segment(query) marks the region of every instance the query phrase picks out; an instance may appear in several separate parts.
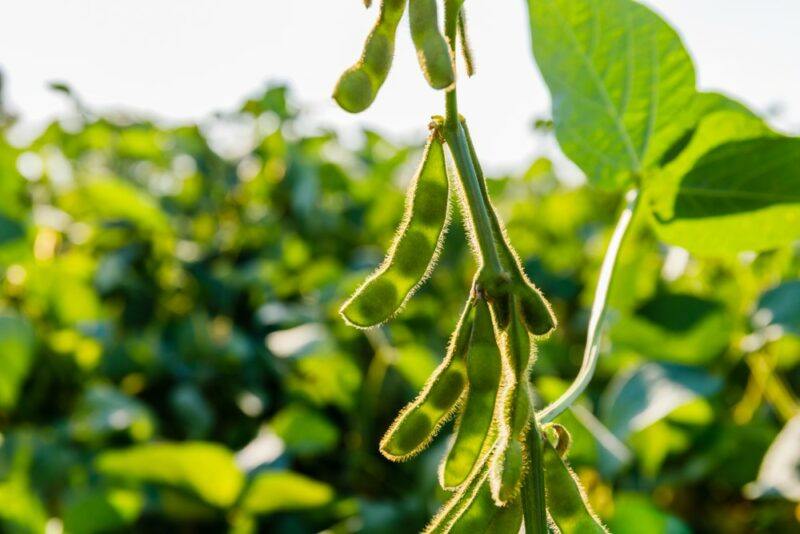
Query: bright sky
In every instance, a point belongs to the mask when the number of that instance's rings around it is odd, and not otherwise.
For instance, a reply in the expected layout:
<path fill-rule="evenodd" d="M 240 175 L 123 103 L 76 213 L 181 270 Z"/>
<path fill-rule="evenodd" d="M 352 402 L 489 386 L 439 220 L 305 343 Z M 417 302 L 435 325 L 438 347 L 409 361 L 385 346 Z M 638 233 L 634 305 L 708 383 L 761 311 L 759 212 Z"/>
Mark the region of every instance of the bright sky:
<path fill-rule="evenodd" d="M 419 71 L 405 21 L 401 25 L 393 69 L 376 102 L 363 114 L 351 115 L 339 110 L 328 97 L 340 72 L 355 60 L 376 14 L 375 6 L 367 12 L 359 0 L 3 0 L 3 27 L 0 33 L 0 67 L 5 73 L 6 95 L 12 107 L 28 121 L 40 122 L 66 109 L 63 99 L 45 88 L 48 80 L 66 81 L 92 106 L 131 109 L 172 120 L 200 119 L 215 111 L 230 109 L 271 81 L 287 81 L 310 112 L 313 124 L 327 124 L 351 136 L 364 125 L 405 141 L 420 140 L 429 116 L 442 111 L 442 95 L 428 88 Z M 800 132 L 800 0 L 646 0 L 678 28 L 695 59 L 701 89 L 724 90 L 765 114 L 780 109 L 778 126 Z M 549 96 L 533 63 L 529 45 L 526 8 L 524 0 L 468 0 L 471 41 L 477 58 L 477 75 L 461 82 L 461 111 L 469 119 L 481 157 L 494 170 L 515 169 L 550 146 L 530 131 L 533 119 L 548 115 Z"/>

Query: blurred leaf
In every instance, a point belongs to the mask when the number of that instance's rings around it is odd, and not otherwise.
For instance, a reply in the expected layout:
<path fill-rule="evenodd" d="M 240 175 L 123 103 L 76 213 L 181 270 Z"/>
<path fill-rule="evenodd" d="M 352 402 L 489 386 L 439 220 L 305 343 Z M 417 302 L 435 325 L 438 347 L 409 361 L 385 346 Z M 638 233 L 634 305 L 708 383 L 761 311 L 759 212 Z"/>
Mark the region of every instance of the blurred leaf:
<path fill-rule="evenodd" d="M 229 507 L 238 496 L 244 481 L 244 476 L 235 463 L 232 453 L 220 445 L 202 442 L 184 442 L 182 443 L 157 443 L 135 446 L 127 449 L 103 452 L 95 460 L 96 469 L 104 475 L 141 483 L 161 484 L 191 492 L 210 504 L 220 507 Z"/>
<path fill-rule="evenodd" d="M 733 330 L 732 321 L 727 311 L 720 303 L 685 294 L 662 294 L 642 305 L 634 315 L 623 316 L 612 326 L 611 337 L 613 343 L 639 352 L 650 358 L 685 364 L 706 364 L 717 356 L 728 346 Z"/>
<path fill-rule="evenodd" d="M 13 478 L 6 481 L 0 481 L 0 522 L 11 532 L 24 532 L 32 534 L 38 534 L 45 531 L 47 516 L 43 506 L 22 480 Z"/>
<path fill-rule="evenodd" d="M 398 357 L 394 363 L 394 367 L 409 384 L 414 391 L 420 390 L 423 386 L 438 364 L 433 354 L 426 347 L 414 344 L 401 346 L 398 350 Z"/>
<path fill-rule="evenodd" d="M 631 434 L 647 427 L 670 414 L 675 410 L 700 397 L 706 397 L 716 392 L 722 385 L 721 381 L 701 370 L 675 364 L 659 363 L 646 363 L 626 373 L 618 375 L 607 388 L 601 401 L 601 419 L 619 439 L 624 439 Z"/>
<path fill-rule="evenodd" d="M 271 514 L 276 512 L 305 510 L 326 505 L 333 500 L 334 494 L 333 488 L 326 484 L 296 473 L 288 471 L 267 471 L 257 474 L 245 491 L 240 504 L 241 508 L 247 512 L 262 515 Z"/>
<path fill-rule="evenodd" d="M 34 330 L 25 318 L 7 313 L 3 313 L 0 317 L 0 409 L 9 409 L 15 406 L 23 383 L 32 365 L 34 356 Z"/>
<path fill-rule="evenodd" d="M 273 417 L 269 424 L 272 429 L 284 442 L 288 450 L 298 455 L 307 456 L 320 454 L 331 451 L 336 445 L 339 439 L 339 432 L 336 426 L 318 412 L 297 404 L 285 408 Z"/>
<path fill-rule="evenodd" d="M 800 415 L 796 415 L 783 428 L 767 451 L 758 474 L 757 480 L 745 487 L 745 493 L 749 498 L 754 499 L 762 497 L 779 496 L 800 503 Z"/>
<path fill-rule="evenodd" d="M 294 372 L 286 378 L 286 385 L 289 390 L 302 396 L 311 402 L 319 406 L 330 404 L 348 410 L 355 407 L 356 395 L 361 385 L 361 372 L 357 365 L 345 354 L 333 352 L 324 352 L 297 359 L 294 368 Z"/>
<path fill-rule="evenodd" d="M 791 280 L 778 285 L 765 292 L 759 300 L 756 311 L 753 316 L 753 322 L 756 327 L 763 328 L 772 325 L 777 325 L 800 336 L 800 280 Z"/>
<path fill-rule="evenodd" d="M 150 196 L 128 183 L 116 178 L 107 177 L 91 180 L 73 193 L 66 196 L 62 199 L 67 210 L 91 219 L 97 219 L 101 221 L 113 222 L 119 220 L 129 221 L 143 230 L 168 234 L 170 233 L 170 225 L 165 215 L 155 200 Z"/>
<path fill-rule="evenodd" d="M 615 534 L 637 534 L 641 533 L 656 534 L 690 534 L 691 530 L 678 518 L 662 511 L 654 505 L 649 497 L 630 493 L 624 493 L 617 496 L 615 500 L 615 509 L 613 517 L 607 521 L 609 530 Z"/>
<path fill-rule="evenodd" d="M 70 430 L 75 440 L 90 442 L 99 442 L 117 433 L 126 432 L 135 441 L 144 441 L 150 438 L 154 431 L 155 422 L 152 415 L 145 405 L 135 399 L 125 395 L 109 386 L 98 385 L 88 389 L 70 418 Z"/>
<path fill-rule="evenodd" d="M 119 489 L 97 490 L 90 490 L 79 493 L 71 499 L 63 515 L 64 528 L 66 532 L 77 534 L 90 534 L 106 532 L 122 529 L 131 524 L 138 518 L 143 508 L 144 500 L 139 492 L 120 488 Z"/>
<path fill-rule="evenodd" d="M 529 8 L 533 52 L 543 77 L 551 92 L 556 136 L 563 152 L 578 165 L 592 182 L 607 187 L 621 188 L 658 163 L 660 156 L 692 125 L 690 111 L 695 93 L 695 76 L 692 61 L 675 31 L 647 7 L 630 0 L 529 0 Z"/>

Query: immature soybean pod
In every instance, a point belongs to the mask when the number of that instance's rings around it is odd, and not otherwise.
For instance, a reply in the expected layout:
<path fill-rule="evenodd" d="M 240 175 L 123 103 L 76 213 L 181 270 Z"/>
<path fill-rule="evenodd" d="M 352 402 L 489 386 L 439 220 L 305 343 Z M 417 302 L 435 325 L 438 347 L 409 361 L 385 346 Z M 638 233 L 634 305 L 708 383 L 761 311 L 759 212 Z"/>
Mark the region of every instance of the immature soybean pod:
<path fill-rule="evenodd" d="M 344 304 L 340 311 L 344 319 L 352 326 L 367 328 L 383 323 L 396 314 L 428 276 L 438 257 L 449 218 L 448 202 L 449 188 L 443 146 L 435 130 L 429 137 L 424 152 L 422 162 L 408 189 L 404 215 L 396 235 L 384 261 L 378 268 L 355 292 Z"/>
<path fill-rule="evenodd" d="M 453 61 L 447 41 L 440 31 L 438 24 L 438 13 L 436 0 L 409 0 L 409 20 L 412 39 L 416 49 L 420 66 L 427 81 L 434 89 L 443 89 L 451 87 L 455 81 L 455 75 Z"/>
<path fill-rule="evenodd" d="M 549 441 L 545 438 L 543 445 L 543 457 L 547 508 L 549 517 L 558 528 L 562 534 L 608 534 L 607 530 L 602 524 L 592 510 L 576 476 Z"/>
<path fill-rule="evenodd" d="M 334 90 L 333 97 L 342 108 L 352 113 L 357 113 L 364 110 L 370 106 L 388 75 L 392 62 L 394 52 L 396 29 L 402 17 L 406 0 L 382 0 L 380 8 L 380 12 L 377 20 L 366 40 L 361 57 L 358 61 L 341 75 Z"/>
<path fill-rule="evenodd" d="M 455 521 L 465 513 L 477 496 L 479 491 L 485 484 L 488 479 L 489 473 L 488 465 L 484 462 L 480 467 L 471 473 L 470 477 L 458 488 L 450 499 L 440 509 L 423 531 L 426 534 L 440 534 L 449 532 L 451 527 Z"/>
<path fill-rule="evenodd" d="M 534 359 L 534 351 L 527 331 L 521 320 L 516 297 L 512 302 L 512 310 L 509 328 L 503 334 L 503 358 L 504 378 L 498 414 L 499 439 L 491 464 L 491 484 L 492 494 L 497 505 L 504 505 L 517 496 L 521 487 L 522 479 L 528 466 L 528 452 L 525 446 L 525 434 L 530 424 L 530 418 L 532 411 L 532 402 L 528 376 Z"/>
<path fill-rule="evenodd" d="M 502 507 L 495 505 L 488 481 L 480 487 L 476 496 L 464 511 L 451 525 L 449 531 L 452 534 L 511 533 L 516 534 L 522 525 L 523 511 L 519 497 Z"/>
<path fill-rule="evenodd" d="M 472 314 L 475 302 L 469 299 L 452 336 L 446 356 L 428 380 L 417 398 L 406 406 L 397 417 L 381 441 L 380 450 L 383 455 L 394 461 L 402 461 L 416 454 L 427 446 L 433 438 L 442 424 L 448 420 L 457 408 L 466 388 L 466 363 L 464 357 L 467 350 L 472 328 Z"/>
<path fill-rule="evenodd" d="M 440 468 L 440 482 L 445 489 L 450 489 L 460 486 L 468 477 L 478 463 L 485 458 L 497 434 L 493 429 L 495 405 L 501 380 L 501 355 L 496 341 L 494 328 L 488 304 L 481 298 L 477 301 L 470 345 L 466 355 L 467 378 L 467 392 L 462 411 L 456 423 L 455 438 L 451 447 Z"/>

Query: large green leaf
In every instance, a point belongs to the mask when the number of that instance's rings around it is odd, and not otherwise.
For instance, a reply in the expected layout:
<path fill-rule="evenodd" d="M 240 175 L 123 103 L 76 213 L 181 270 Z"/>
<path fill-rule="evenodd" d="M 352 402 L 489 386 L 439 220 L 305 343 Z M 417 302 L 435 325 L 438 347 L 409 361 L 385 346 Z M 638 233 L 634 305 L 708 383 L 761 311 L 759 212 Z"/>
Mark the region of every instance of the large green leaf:
<path fill-rule="evenodd" d="M 800 238 L 800 139 L 767 136 L 728 142 L 716 147 L 701 156 L 681 179 L 671 207 L 671 216 L 660 220 L 658 232 L 662 239 L 700 254 L 724 254 L 750 250 L 758 251 L 779 247 Z"/>
<path fill-rule="evenodd" d="M 265 471 L 256 476 L 246 490 L 242 498 L 241 505 L 242 509 L 253 514 L 269 514 L 281 511 L 293 511 L 319 507 L 328 504 L 334 498 L 334 491 L 329 485 L 289 471 Z"/>
<path fill-rule="evenodd" d="M 670 150 L 677 153 L 667 161 L 662 161 L 663 166 L 645 180 L 645 190 L 649 201 L 660 218 L 669 218 L 673 215 L 674 202 L 679 190 L 682 180 L 691 170 L 700 158 L 716 147 L 728 142 L 771 135 L 771 131 L 761 119 L 740 109 L 733 107 L 736 103 L 731 102 L 730 106 L 725 105 L 726 100 L 718 100 L 711 95 L 702 94 L 697 97 L 697 112 L 700 116 L 695 127 L 687 133 L 682 146 L 675 146 Z"/>
<path fill-rule="evenodd" d="M 162 485 L 183 490 L 195 495 L 210 504 L 221 507 L 228 507 L 235 501 L 241 490 L 244 480 L 244 476 L 235 463 L 232 453 L 225 448 L 216 444 L 200 442 L 186 442 L 182 443 L 155 443 L 137 446 L 122 450 L 104 452 L 96 458 L 97 470 L 106 475 L 132 481 Z"/>
<path fill-rule="evenodd" d="M 658 164 L 660 158 L 691 126 L 696 83 L 692 62 L 679 37 L 669 25 L 647 8 L 632 0 L 528 0 L 534 57 L 552 94 L 553 116 L 557 138 L 564 153 L 578 165 L 592 182 L 607 187 L 622 187 L 631 181 L 633 175 L 640 174 Z"/>

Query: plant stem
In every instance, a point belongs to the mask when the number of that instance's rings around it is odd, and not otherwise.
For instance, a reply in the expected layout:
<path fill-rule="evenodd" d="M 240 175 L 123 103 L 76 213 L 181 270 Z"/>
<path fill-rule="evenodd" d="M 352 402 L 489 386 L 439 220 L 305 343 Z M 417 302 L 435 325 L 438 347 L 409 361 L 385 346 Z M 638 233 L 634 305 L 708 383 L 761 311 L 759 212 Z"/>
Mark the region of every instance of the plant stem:
<path fill-rule="evenodd" d="M 482 194 L 482 189 L 476 170 L 476 163 L 472 159 L 464 131 L 460 123 L 457 101 L 457 90 L 455 85 L 446 92 L 446 113 L 443 131 L 445 139 L 452 155 L 463 190 L 467 201 L 467 205 L 482 263 L 482 268 L 491 281 L 501 278 L 504 272 L 495 246 L 489 213 Z M 451 55 L 455 57 L 458 11 L 462 2 L 450 0 L 446 3 L 445 20 L 445 28 L 451 51 Z"/>
<path fill-rule="evenodd" d="M 533 416 L 530 428 L 526 436 L 526 444 L 530 457 L 530 463 L 522 487 L 522 499 L 525 530 L 526 534 L 545 534 L 549 532 L 547 521 L 545 485 L 543 475 L 544 471 L 542 459 L 543 453 L 543 437 L 540 431 L 537 420 Z"/>
<path fill-rule="evenodd" d="M 582 365 L 576 378 L 566 391 L 554 402 L 539 412 L 537 416 L 541 423 L 546 423 L 551 421 L 569 407 L 583 392 L 593 377 L 599 355 L 600 339 L 607 306 L 607 300 L 619 254 L 626 237 L 638 203 L 639 194 L 637 189 L 632 189 L 625 194 L 626 205 L 619 218 L 604 257 L 591 311 Z"/>

